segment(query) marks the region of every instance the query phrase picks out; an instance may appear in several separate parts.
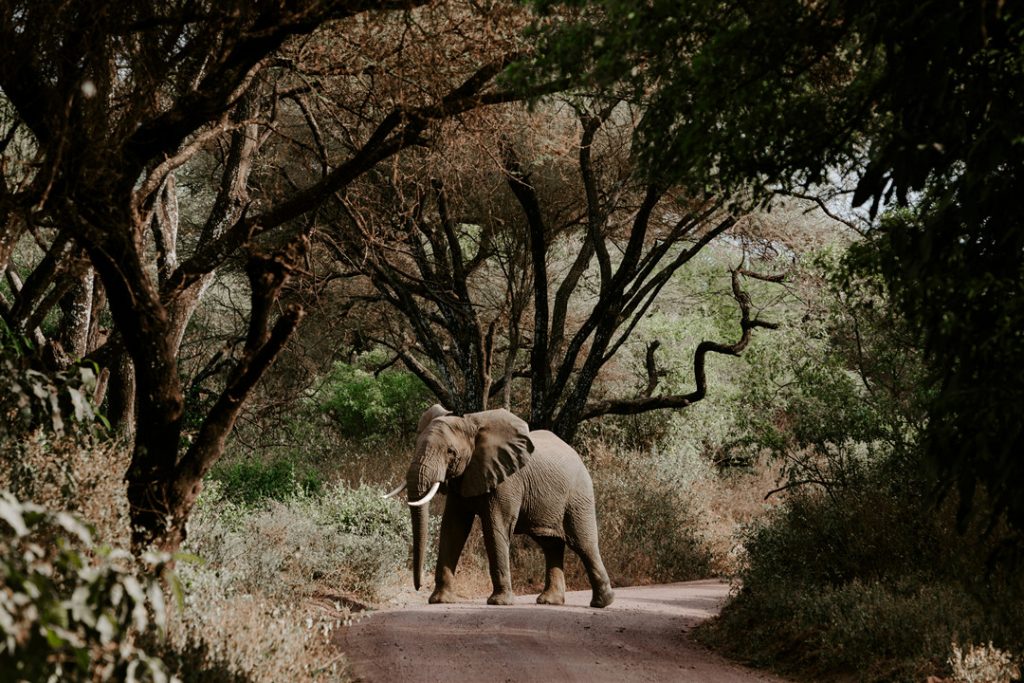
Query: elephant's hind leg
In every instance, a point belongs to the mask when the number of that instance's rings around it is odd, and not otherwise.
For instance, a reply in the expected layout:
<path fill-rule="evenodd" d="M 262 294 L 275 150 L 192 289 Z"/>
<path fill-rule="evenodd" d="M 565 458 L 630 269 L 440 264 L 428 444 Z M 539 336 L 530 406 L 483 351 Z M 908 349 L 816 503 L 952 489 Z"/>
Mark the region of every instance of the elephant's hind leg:
<path fill-rule="evenodd" d="M 564 559 L 565 542 L 561 538 L 537 536 L 534 538 L 543 550 L 545 556 L 546 576 L 544 591 L 537 597 L 537 603 L 542 604 L 560 605 L 564 603 L 565 583 L 563 567 Z"/>
<path fill-rule="evenodd" d="M 614 599 L 614 592 L 598 549 L 598 533 L 593 498 L 578 501 L 573 513 L 566 516 L 566 543 L 581 559 L 588 575 L 592 590 L 591 606 L 601 608 L 610 605 Z"/>

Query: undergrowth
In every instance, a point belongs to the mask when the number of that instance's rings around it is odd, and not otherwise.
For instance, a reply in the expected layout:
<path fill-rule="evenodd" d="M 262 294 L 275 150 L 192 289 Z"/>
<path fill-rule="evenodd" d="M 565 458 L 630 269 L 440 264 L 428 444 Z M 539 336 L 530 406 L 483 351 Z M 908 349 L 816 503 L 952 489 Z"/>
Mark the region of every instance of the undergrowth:
<path fill-rule="evenodd" d="M 973 527 L 963 534 L 957 533 L 952 502 L 937 508 L 922 495 L 922 485 L 890 470 L 871 472 L 839 491 L 799 491 L 780 509 L 747 529 L 744 538 L 746 561 L 737 578 L 740 589 L 718 620 L 700 630 L 702 640 L 743 661 L 814 679 L 853 675 L 862 681 L 920 681 L 930 675 L 950 672 L 951 642 L 994 643 L 1000 652 L 1024 653 L 1024 582 L 1012 566 L 993 561 L 1004 531 Z"/>

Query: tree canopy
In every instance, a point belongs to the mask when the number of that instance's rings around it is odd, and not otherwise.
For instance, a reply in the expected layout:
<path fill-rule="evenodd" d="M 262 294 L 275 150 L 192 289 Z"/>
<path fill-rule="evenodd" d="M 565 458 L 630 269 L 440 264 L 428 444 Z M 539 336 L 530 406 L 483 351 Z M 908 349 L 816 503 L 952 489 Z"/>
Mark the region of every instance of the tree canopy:
<path fill-rule="evenodd" d="M 625 105 L 555 100 L 531 113 L 516 107 L 456 125 L 428 151 L 408 153 L 349 188 L 338 219 L 318 233 L 333 258 L 370 282 L 373 294 L 361 290 L 355 298 L 364 321 L 368 310 L 379 310 L 380 325 L 368 335 L 393 351 L 445 405 L 462 413 L 483 410 L 500 395 L 507 407 L 513 381 L 528 385 L 530 424 L 572 439 L 581 421 L 609 414 L 629 414 L 688 406 L 707 395 L 706 354 L 740 355 L 756 329 L 777 327 L 754 311 L 741 282 L 750 276 L 780 282 L 784 275 L 754 272 L 745 249 L 735 248 L 731 294 L 739 308 L 734 342 L 706 341 L 697 347 L 693 361 L 693 392 L 655 394 L 659 377 L 654 344 L 648 351 L 648 386 L 636 396 L 594 396 L 595 382 L 637 328 L 673 277 L 708 246 L 728 236 L 740 246 L 752 222 L 725 209 L 725 197 L 693 195 L 682 186 L 665 187 L 639 176 L 628 146 L 638 110 Z"/>
<path fill-rule="evenodd" d="M 476 107 L 521 97 L 493 81 L 519 49 L 517 23 L 508 11 L 437 6 L 420 9 L 422 2 L 165 2 L 11 2 L 0 11 L 0 91 L 0 153 L 4 154 L 0 190 L 0 263 L 8 284 L 0 309 L 6 328 L 32 339 L 39 353 L 59 368 L 86 356 L 111 371 L 109 409 L 135 448 L 127 478 L 137 545 L 154 540 L 176 547 L 204 473 L 218 457 L 247 397 L 294 332 L 305 311 L 299 303 L 282 301 L 288 279 L 301 267 L 316 210 L 381 160 L 409 146 L 424 143 L 434 122 Z M 217 270 L 231 265 L 241 272 L 250 294 L 242 335 L 229 350 L 231 371 L 190 435 L 183 434 L 184 400 L 178 353 L 184 331 Z M 49 337 L 39 326 L 62 300 L 60 329 Z M 458 43 L 458 54 L 446 53 L 435 39 L 440 26 Z M 39 253 L 11 261 L 22 237 L 29 237 Z M 177 180 L 205 174 L 207 182 L 178 187 Z M 101 334 L 99 321 L 108 311 L 113 323 L 109 335 Z M 260 164 L 261 155 L 277 155 L 272 164 Z"/>
<path fill-rule="evenodd" d="M 823 183 L 852 178 L 852 205 L 869 204 L 871 215 L 887 212 L 874 231 L 879 247 L 871 259 L 924 343 L 940 392 L 931 409 L 929 451 L 946 480 L 958 482 L 965 511 L 979 482 L 984 484 L 999 510 L 1008 511 L 1018 528 L 1024 526 L 1024 500 L 1017 494 L 1024 483 L 1024 435 L 1019 417 L 1024 379 L 1024 211 L 1019 200 L 1024 182 L 1024 11 L 1018 4 L 948 0 L 929 2 L 789 2 L 736 3 L 608 0 L 599 2 L 539 3 L 540 10 L 559 16 L 545 34 L 548 42 L 531 77 L 550 68 L 589 88 L 647 100 L 650 108 L 635 142 L 649 172 L 656 177 L 685 178 L 732 191 L 738 199 L 767 201 L 778 192 L 811 190 Z"/>

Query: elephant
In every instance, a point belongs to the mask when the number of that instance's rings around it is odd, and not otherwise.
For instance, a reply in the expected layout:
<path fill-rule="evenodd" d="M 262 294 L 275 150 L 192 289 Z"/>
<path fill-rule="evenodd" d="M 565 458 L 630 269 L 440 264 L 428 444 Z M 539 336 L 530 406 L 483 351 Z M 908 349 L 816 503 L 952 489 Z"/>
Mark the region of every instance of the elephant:
<path fill-rule="evenodd" d="M 454 583 L 457 564 L 475 517 L 480 516 L 493 590 L 487 602 L 494 605 L 513 604 L 508 546 L 513 533 L 529 534 L 540 546 L 545 556 L 546 572 L 545 587 L 536 602 L 551 605 L 564 604 L 565 581 L 562 569 L 566 544 L 582 559 L 592 587 L 591 607 L 609 606 L 615 597 L 598 549 L 598 535 L 592 479 L 577 452 L 549 430 L 530 431 L 527 423 L 507 410 L 498 409 L 457 416 L 435 403 L 420 419 L 414 458 L 408 469 L 406 483 L 388 495 L 408 489 L 412 525 L 414 586 L 419 590 L 425 557 L 428 528 L 428 503 L 439 490 L 446 494 L 435 575 L 435 587 L 429 598 L 430 604 L 456 602 Z"/>

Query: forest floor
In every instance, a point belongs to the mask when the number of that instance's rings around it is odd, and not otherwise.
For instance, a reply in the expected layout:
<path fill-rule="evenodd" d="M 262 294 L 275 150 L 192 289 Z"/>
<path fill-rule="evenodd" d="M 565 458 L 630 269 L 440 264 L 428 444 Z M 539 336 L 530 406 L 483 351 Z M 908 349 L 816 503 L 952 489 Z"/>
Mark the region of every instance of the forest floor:
<path fill-rule="evenodd" d="M 488 606 L 482 598 L 451 605 L 412 604 L 365 614 L 358 622 L 339 632 L 334 641 L 345 653 L 353 680 L 369 683 L 459 681 L 548 682 L 695 681 L 718 683 L 783 680 L 727 661 L 694 641 L 688 634 L 695 626 L 717 614 L 729 591 L 728 584 L 711 580 L 616 589 L 615 603 L 606 609 L 589 608 L 590 591 L 567 592 L 565 607 L 535 605 L 535 595 L 518 596 L 513 607 Z"/>

